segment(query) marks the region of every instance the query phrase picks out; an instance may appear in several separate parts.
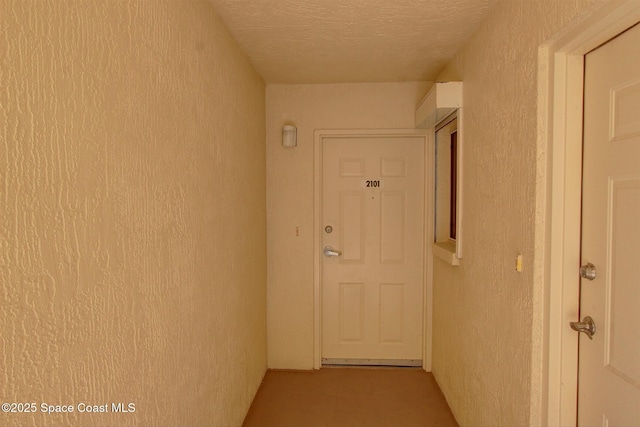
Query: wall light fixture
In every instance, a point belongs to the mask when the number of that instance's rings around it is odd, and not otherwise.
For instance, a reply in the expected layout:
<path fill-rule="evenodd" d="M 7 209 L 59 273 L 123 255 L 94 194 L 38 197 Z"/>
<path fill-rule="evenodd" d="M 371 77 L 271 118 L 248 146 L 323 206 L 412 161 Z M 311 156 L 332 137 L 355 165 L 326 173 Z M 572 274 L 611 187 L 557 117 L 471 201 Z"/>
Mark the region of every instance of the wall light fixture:
<path fill-rule="evenodd" d="M 297 128 L 292 125 L 284 125 L 282 131 L 282 143 L 283 147 L 287 148 L 296 147 L 297 145 Z"/>

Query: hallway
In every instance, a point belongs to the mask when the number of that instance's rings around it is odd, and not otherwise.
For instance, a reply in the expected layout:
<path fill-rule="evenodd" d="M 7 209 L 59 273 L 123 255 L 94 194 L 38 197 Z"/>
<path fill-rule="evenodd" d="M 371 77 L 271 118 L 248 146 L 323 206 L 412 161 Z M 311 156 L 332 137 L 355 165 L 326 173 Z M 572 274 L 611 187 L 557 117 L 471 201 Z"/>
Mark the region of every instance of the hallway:
<path fill-rule="evenodd" d="M 609 257 L 581 256 L 582 228 L 600 236 L 612 226 L 581 227 L 582 177 L 584 55 L 640 21 L 640 0 L 377 0 L 355 1 L 321 0 L 0 0 L 0 362 L 2 403 L 16 409 L 0 413 L 0 426 L 237 427 L 244 425 L 404 425 L 521 426 L 576 425 L 578 386 L 580 340 L 570 323 L 580 320 L 581 259 L 598 266 L 598 280 L 609 281 L 611 261 L 627 266 L 637 251 L 607 243 L 592 246 Z M 342 309 L 357 326 L 344 335 L 350 339 L 385 324 L 385 331 L 368 335 L 393 344 L 413 327 L 418 344 L 408 361 L 421 359 L 429 373 L 419 369 L 319 368 L 323 359 L 346 359 L 325 353 L 322 319 L 336 319 L 323 312 L 325 267 L 341 262 L 323 255 L 324 244 L 343 254 L 351 250 L 397 267 L 411 256 L 422 261 L 422 273 L 414 273 L 421 294 L 404 291 L 406 279 L 378 275 L 377 306 L 363 291 L 366 266 L 353 257 L 353 276 L 340 278 Z M 362 139 L 375 133 L 422 135 L 425 142 L 422 155 L 391 153 L 370 172 L 359 154 L 331 166 L 354 182 L 330 203 L 342 203 L 349 217 L 323 211 L 324 140 Z M 435 179 L 437 129 L 427 129 L 415 113 L 435 83 L 463 84 L 455 139 L 449 133 L 449 166 L 456 159 L 454 178 Z M 407 166 L 418 158 L 424 164 L 421 212 L 404 206 L 405 194 L 389 185 L 391 178 L 421 177 Z M 614 201 L 635 211 L 636 174 L 616 169 L 620 187 L 599 178 L 598 188 L 613 189 L 609 201 L 593 204 L 610 210 L 616 194 L 635 194 Z M 364 226 L 373 213 L 403 233 L 388 232 L 382 245 L 344 247 L 347 232 L 365 242 L 373 235 Z M 455 249 L 434 239 L 437 218 L 455 219 Z M 639 79 L 616 87 L 621 105 L 638 105 Z M 589 313 L 598 328 L 593 354 L 609 335 L 609 316 Z M 88 405 L 133 404 L 135 412 L 80 411 Z M 604 300 L 634 302 L 597 283 L 589 284 Z M 423 313 L 401 321 L 400 307 L 409 300 L 422 305 Z M 620 119 L 619 134 L 637 138 L 639 128 Z M 453 107 L 439 106 L 437 98 L 429 117 L 445 119 Z M 55 405 L 62 411 L 17 411 L 21 408 Z M 621 360 L 638 379 L 636 357 Z M 449 197 L 431 197 L 448 179 Z M 295 147 L 282 133 L 295 126 Z M 595 105 L 613 105 L 610 90 Z M 363 315 L 370 305 L 386 316 Z M 453 203 L 459 216 L 438 209 Z M 626 218 L 615 232 L 636 226 Z M 407 238 L 422 239 L 417 251 Z M 638 242 L 621 232 L 631 248 Z"/>
<path fill-rule="evenodd" d="M 417 368 L 324 368 L 318 371 L 268 370 L 244 422 L 244 427 L 292 426 L 381 426 L 458 426 L 432 374 Z"/>

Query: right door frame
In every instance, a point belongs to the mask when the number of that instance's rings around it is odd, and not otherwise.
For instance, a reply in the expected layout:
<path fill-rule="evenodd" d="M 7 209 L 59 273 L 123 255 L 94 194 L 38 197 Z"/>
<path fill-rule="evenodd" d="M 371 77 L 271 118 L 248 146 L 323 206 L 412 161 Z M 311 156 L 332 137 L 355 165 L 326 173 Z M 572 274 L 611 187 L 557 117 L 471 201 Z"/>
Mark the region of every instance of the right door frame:
<path fill-rule="evenodd" d="M 575 426 L 577 421 L 578 334 L 569 329 L 568 322 L 577 320 L 579 312 L 580 221 L 581 205 L 583 84 L 584 80 L 584 55 L 640 21 L 640 3 L 636 0 L 625 0 L 594 4 L 579 22 L 539 48 L 538 113 L 538 153 L 538 185 L 536 199 L 536 225 L 536 240 L 541 245 L 544 256 L 537 260 L 535 267 L 536 282 L 544 284 L 534 299 L 534 316 L 539 316 L 545 328 L 542 334 L 534 339 L 539 341 L 542 354 L 532 356 L 532 396 L 536 395 L 534 388 L 539 383 L 541 400 L 532 399 L 531 425 Z"/>

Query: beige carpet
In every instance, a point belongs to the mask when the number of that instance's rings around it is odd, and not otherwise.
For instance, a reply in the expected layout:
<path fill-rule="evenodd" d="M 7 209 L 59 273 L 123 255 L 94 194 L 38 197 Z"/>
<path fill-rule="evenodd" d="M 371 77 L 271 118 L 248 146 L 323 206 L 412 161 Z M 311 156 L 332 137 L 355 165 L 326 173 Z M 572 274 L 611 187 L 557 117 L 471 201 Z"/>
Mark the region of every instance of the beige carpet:
<path fill-rule="evenodd" d="M 374 427 L 391 426 L 395 427 L 412 426 L 458 426 L 433 376 L 421 369 L 405 368 L 324 368 L 318 371 L 292 371 L 270 370 L 266 373 L 264 380 L 244 421 L 244 427 L 342 427 L 361 426 Z"/>

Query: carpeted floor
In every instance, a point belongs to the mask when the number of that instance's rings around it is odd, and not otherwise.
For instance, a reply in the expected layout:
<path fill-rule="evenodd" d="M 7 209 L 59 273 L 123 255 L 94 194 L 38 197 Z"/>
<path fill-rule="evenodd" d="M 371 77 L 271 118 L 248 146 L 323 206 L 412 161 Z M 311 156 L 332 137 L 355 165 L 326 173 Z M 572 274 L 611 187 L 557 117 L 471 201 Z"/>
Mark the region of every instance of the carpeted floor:
<path fill-rule="evenodd" d="M 244 422 L 244 427 L 352 427 L 359 426 L 376 427 L 391 426 L 395 427 L 414 426 L 458 426 L 432 374 L 416 368 L 324 368 L 318 371 L 294 371 L 268 370 Z"/>

